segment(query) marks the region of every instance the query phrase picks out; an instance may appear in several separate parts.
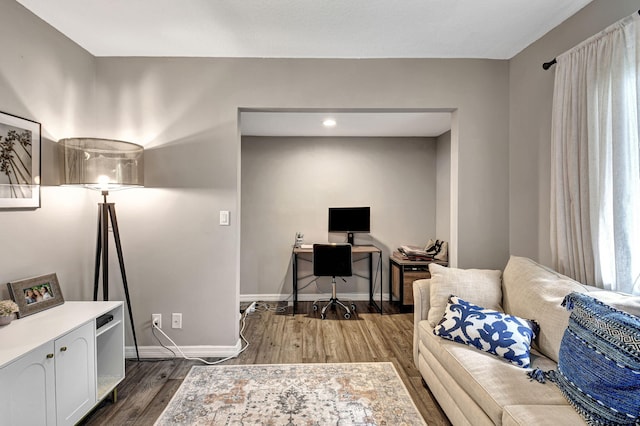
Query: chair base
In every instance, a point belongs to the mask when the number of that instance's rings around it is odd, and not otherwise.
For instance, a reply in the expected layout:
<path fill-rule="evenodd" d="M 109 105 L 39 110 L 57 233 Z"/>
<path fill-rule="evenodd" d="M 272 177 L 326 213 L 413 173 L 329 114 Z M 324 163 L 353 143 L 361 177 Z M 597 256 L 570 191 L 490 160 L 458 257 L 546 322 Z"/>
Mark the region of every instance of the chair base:
<path fill-rule="evenodd" d="M 350 319 L 353 311 L 355 311 L 356 307 L 354 303 L 350 302 L 351 309 L 337 298 L 337 290 L 335 276 L 332 276 L 332 294 L 331 298 L 327 299 L 323 299 L 317 300 L 313 303 L 313 310 L 316 311 L 318 310 L 318 302 L 325 300 L 329 302 L 322 308 L 321 315 L 321 319 L 326 319 L 326 311 L 329 307 L 338 305 L 345 309 L 344 319 Z"/>
<path fill-rule="evenodd" d="M 351 302 L 350 307 L 348 306 L 338 299 L 333 297 L 325 301 L 329 302 L 322 308 L 321 313 L 321 319 L 326 319 L 326 312 L 328 308 L 338 306 L 342 307 L 345 311 L 344 316 L 345 319 L 350 319 L 352 315 L 356 308 L 355 304 Z M 313 303 L 313 310 L 316 311 L 319 309 L 318 302 L 323 301 L 324 300 L 318 300 Z"/>

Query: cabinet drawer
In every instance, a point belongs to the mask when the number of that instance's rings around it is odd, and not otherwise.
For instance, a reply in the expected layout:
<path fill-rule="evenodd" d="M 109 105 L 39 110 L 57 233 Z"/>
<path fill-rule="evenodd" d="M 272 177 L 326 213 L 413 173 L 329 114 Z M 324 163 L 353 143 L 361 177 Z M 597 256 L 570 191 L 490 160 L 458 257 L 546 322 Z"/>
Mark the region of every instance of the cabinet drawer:
<path fill-rule="evenodd" d="M 420 279 L 426 279 L 431 277 L 429 271 L 426 270 L 422 271 L 413 271 L 405 269 L 404 276 L 404 280 L 403 299 L 402 303 L 405 305 L 414 305 L 413 296 L 413 281 Z"/>
<path fill-rule="evenodd" d="M 391 264 L 391 268 L 392 290 L 392 294 L 394 298 L 399 299 L 400 297 L 401 270 L 400 269 L 397 265 L 393 264 Z"/>

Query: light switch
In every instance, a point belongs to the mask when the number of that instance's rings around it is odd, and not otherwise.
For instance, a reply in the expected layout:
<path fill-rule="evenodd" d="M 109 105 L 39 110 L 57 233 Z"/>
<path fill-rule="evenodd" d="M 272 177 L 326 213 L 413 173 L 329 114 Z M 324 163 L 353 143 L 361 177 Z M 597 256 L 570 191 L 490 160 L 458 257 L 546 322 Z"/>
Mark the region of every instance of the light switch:
<path fill-rule="evenodd" d="M 230 224 L 230 212 L 228 211 L 220 211 L 220 215 L 219 224 L 225 226 L 229 226 Z"/>

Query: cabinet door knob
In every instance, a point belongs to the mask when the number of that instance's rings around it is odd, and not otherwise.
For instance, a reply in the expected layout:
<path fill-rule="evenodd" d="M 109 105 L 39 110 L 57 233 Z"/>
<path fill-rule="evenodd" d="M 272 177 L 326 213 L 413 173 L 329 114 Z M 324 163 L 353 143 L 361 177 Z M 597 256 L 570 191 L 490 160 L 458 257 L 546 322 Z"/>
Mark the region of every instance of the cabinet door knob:
<path fill-rule="evenodd" d="M 45 356 L 47 357 L 45 358 L 50 359 L 54 357 L 54 354 L 52 353 L 50 353 Z"/>
<path fill-rule="evenodd" d="M 67 347 L 65 346 L 64 346 L 60 348 L 60 351 L 63 352 L 67 351 Z"/>

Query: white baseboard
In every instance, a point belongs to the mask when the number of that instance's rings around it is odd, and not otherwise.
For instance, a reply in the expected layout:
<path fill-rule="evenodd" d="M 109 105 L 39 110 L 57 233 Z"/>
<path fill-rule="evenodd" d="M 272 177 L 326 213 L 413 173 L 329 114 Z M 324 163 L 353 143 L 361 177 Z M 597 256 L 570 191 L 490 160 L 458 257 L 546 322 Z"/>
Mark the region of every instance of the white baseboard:
<path fill-rule="evenodd" d="M 257 301 L 272 302 L 287 301 L 291 303 L 293 297 L 289 294 L 240 294 L 240 302 L 250 302 Z M 343 299 L 355 301 L 369 301 L 369 293 L 338 293 L 337 295 L 339 299 Z M 310 301 L 312 302 L 320 298 L 325 298 L 330 297 L 330 293 L 324 294 L 302 293 L 298 295 L 298 301 Z M 380 293 L 374 294 L 374 300 L 380 302 Z M 389 301 L 389 294 L 383 294 L 383 301 Z"/>
<path fill-rule="evenodd" d="M 211 346 L 207 345 L 185 346 L 180 346 L 180 350 L 188 357 L 195 358 L 207 358 L 211 357 L 220 358 L 224 358 L 234 356 L 239 352 L 242 347 L 241 341 L 239 340 L 235 346 Z M 141 359 L 172 358 L 174 357 L 172 353 L 161 346 L 139 346 L 138 351 Z M 125 346 L 125 358 L 136 358 L 135 346 Z M 173 346 L 168 346 L 177 354 L 176 358 L 182 358 Z"/>

